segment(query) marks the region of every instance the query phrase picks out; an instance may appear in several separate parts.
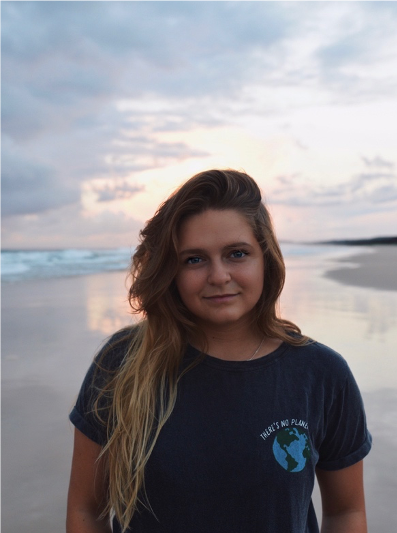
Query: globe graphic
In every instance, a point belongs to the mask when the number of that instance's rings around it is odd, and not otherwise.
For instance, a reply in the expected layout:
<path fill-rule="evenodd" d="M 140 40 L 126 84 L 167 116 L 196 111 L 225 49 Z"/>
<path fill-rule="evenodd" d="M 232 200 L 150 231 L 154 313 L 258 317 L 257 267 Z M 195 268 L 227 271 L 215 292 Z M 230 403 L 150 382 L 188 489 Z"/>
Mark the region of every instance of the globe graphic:
<path fill-rule="evenodd" d="M 311 455 L 311 450 L 307 433 L 300 428 L 296 427 L 282 429 L 276 436 L 273 445 L 273 452 L 277 461 L 283 468 L 289 472 L 298 472 L 302 471 Z"/>

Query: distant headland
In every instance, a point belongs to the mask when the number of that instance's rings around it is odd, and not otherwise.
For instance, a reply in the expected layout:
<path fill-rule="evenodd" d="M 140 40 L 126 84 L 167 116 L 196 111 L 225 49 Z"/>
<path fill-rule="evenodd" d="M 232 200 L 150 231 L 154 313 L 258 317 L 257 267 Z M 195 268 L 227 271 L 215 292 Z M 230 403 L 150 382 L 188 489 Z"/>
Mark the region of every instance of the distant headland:
<path fill-rule="evenodd" d="M 316 241 L 312 244 L 317 244 L 328 245 L 326 244 L 335 245 L 363 246 L 386 245 L 397 245 L 397 236 L 388 236 L 384 237 L 380 237 L 365 239 L 348 239 L 338 240 Z"/>

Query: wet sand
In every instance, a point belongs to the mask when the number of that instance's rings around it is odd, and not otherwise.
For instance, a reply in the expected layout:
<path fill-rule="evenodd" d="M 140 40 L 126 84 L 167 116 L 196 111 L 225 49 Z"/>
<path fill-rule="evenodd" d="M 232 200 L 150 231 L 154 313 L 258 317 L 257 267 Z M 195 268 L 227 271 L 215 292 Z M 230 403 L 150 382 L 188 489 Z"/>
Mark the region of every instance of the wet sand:
<path fill-rule="evenodd" d="M 358 250 L 350 257 L 346 257 L 339 259 L 342 267 L 329 270 L 326 274 L 326 276 L 339 282 L 350 285 L 383 290 L 397 290 L 397 246 L 389 245 L 391 246 L 375 246 L 367 249 L 369 253 L 363 253 Z"/>
<path fill-rule="evenodd" d="M 91 276 L 33 281 L 2 285 L 2 532 L 7 533 L 49 533 L 65 531 L 66 501 L 73 441 L 73 428 L 67 419 L 86 371 L 94 354 L 106 336 L 130 321 L 125 302 L 124 273 L 107 273 Z"/>
<path fill-rule="evenodd" d="M 64 531 L 67 492 L 72 451 L 73 429 L 67 418 L 86 370 L 95 352 L 106 337 L 132 320 L 125 303 L 124 273 L 105 273 L 89 276 L 24 282 L 2 285 L 2 529 L 5 533 L 36 533 Z M 397 483 L 394 473 L 394 458 L 397 454 L 397 439 L 395 429 L 397 421 L 397 384 L 393 386 L 393 372 L 382 356 L 396 350 L 392 334 L 395 323 L 386 320 L 392 313 L 379 314 L 378 308 L 384 305 L 386 293 L 355 288 L 343 292 L 343 301 L 352 297 L 352 310 L 359 305 L 361 314 L 335 307 L 330 315 L 330 294 L 338 293 L 338 284 L 322 276 L 322 272 L 308 272 L 306 267 L 294 270 L 286 304 L 291 303 L 291 309 L 296 309 L 298 323 L 307 322 L 314 329 L 310 333 L 344 353 L 353 354 L 350 361 L 363 392 L 370 428 L 374 438 L 374 447 L 366 461 L 366 485 L 369 531 L 384 533 L 397 530 L 397 521 L 394 505 Z M 346 339 L 339 331 L 332 339 L 325 336 L 321 323 L 312 319 L 322 313 L 328 329 L 338 330 L 333 320 L 345 323 L 348 331 Z M 363 352 L 362 335 L 357 335 L 364 318 L 373 325 L 372 312 L 377 311 L 378 329 L 366 331 L 365 345 L 371 353 L 367 358 Z M 379 271 L 377 266 L 372 272 L 373 284 L 379 278 Z M 317 491 L 314 498 L 317 509 L 320 505 Z M 375 298 L 372 308 L 367 302 L 369 298 Z M 368 266 L 371 260 L 366 256 L 364 262 Z M 388 305 L 396 305 L 397 296 Z M 383 255 L 390 264 L 392 257 Z"/>
<path fill-rule="evenodd" d="M 393 465 L 393 460 L 397 452 L 397 377 L 394 372 L 395 387 L 363 392 L 363 397 L 366 408 L 368 422 L 373 438 L 373 447 L 365 462 L 365 483 L 368 519 L 369 524 L 368 532 L 384 532 L 397 530 L 397 518 L 394 508 L 393 499 L 397 493 L 397 483 Z M 397 291 L 397 246 L 374 246 L 367 248 L 365 254 L 356 249 L 351 256 L 337 259 L 341 266 L 325 272 L 324 276 L 345 285 L 382 291 L 385 296 L 392 291 Z M 395 344 L 391 346 L 384 346 L 383 350 L 392 349 L 395 355 Z M 383 373 L 388 373 L 388 367 L 378 368 Z M 396 332 L 394 308 L 394 322 L 392 326 Z"/>

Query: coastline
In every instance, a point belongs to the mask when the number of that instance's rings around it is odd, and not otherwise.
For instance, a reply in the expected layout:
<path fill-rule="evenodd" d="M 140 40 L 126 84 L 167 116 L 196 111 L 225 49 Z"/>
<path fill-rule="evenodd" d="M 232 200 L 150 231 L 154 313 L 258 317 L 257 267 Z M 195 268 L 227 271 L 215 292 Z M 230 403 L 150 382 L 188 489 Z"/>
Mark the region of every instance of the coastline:
<path fill-rule="evenodd" d="M 380 290 L 397 291 L 397 276 L 396 272 L 397 256 L 397 246 L 390 245 L 384 246 L 370 246 L 365 253 L 356 249 L 352 251 L 352 256 L 340 258 L 336 260 L 340 267 L 330 269 L 325 272 L 324 276 L 343 284 Z"/>

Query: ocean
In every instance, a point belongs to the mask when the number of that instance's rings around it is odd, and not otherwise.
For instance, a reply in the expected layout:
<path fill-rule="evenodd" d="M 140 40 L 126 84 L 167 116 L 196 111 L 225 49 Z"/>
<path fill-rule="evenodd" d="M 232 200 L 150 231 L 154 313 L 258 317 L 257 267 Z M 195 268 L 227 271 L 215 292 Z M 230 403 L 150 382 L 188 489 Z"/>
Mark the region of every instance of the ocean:
<path fill-rule="evenodd" d="M 43 279 L 84 275 L 110 271 L 127 270 L 131 256 L 131 248 L 119 248 L 117 249 L 71 249 L 49 250 L 1 250 L 1 278 L 3 282 L 14 282 L 24 280 Z"/>
<path fill-rule="evenodd" d="M 113 271 L 127 271 L 130 263 L 131 256 L 134 250 L 130 248 L 119 248 L 115 249 L 70 249 L 48 250 L 1 250 L 1 280 L 6 283 L 27 280 L 55 278 L 85 275 Z M 311 262 L 317 258 L 322 261 L 327 258 L 331 260 L 351 253 L 350 247 L 335 245 L 321 245 L 286 243 L 281 242 L 281 248 L 286 261 L 295 257 L 308 258 Z"/>

